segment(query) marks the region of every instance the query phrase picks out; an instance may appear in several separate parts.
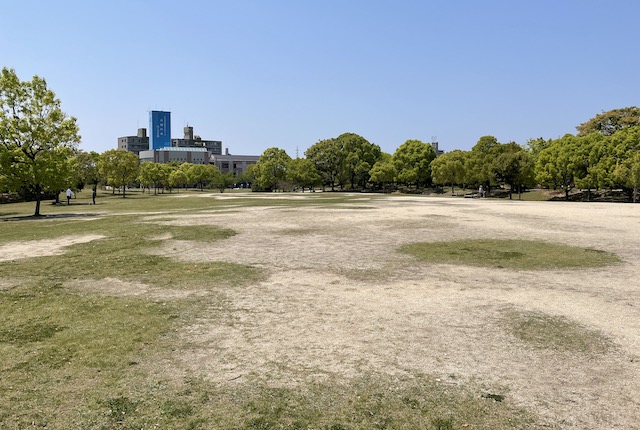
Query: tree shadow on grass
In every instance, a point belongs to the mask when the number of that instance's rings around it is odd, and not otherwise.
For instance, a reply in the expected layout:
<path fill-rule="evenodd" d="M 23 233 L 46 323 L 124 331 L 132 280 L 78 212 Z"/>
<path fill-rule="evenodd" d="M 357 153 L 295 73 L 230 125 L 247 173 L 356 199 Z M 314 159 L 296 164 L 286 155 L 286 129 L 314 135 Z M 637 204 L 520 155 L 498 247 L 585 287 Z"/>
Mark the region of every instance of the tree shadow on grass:
<path fill-rule="evenodd" d="M 35 216 L 33 215 L 23 216 L 19 216 L 0 218 L 0 222 L 1 221 L 9 221 L 40 220 L 62 219 L 67 218 L 78 218 L 97 217 L 103 215 L 98 213 L 63 213 L 61 214 L 52 214 Z M 13 215 L 11 214 L 0 214 L 0 217 L 7 215 Z"/>

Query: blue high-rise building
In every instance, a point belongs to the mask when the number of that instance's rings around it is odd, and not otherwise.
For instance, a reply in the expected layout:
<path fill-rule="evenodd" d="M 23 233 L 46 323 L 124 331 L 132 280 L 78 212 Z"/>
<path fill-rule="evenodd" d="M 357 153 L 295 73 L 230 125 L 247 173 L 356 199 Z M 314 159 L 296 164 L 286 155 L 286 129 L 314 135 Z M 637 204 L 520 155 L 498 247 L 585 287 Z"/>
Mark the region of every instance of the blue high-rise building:
<path fill-rule="evenodd" d="M 154 150 L 169 147 L 171 147 L 171 113 L 163 111 L 150 111 L 150 149 Z"/>

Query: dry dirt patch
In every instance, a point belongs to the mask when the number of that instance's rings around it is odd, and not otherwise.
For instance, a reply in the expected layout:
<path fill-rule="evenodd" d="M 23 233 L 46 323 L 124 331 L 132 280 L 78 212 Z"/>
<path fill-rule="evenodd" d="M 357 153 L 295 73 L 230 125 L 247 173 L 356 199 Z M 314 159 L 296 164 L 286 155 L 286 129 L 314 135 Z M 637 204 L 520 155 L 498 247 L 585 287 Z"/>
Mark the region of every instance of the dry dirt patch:
<path fill-rule="evenodd" d="M 85 243 L 104 238 L 104 235 L 99 235 L 94 234 L 71 237 L 63 237 L 51 239 L 19 241 L 9 243 L 0 246 L 0 261 L 9 261 L 26 258 L 59 255 L 64 254 L 66 247 L 76 244 Z"/>
<path fill-rule="evenodd" d="M 561 428 L 633 428 L 640 420 L 640 287 L 637 280 L 640 239 L 636 232 L 640 223 L 632 205 L 546 203 L 388 197 L 367 202 L 376 209 L 350 210 L 342 207 L 322 211 L 311 207 L 283 208 L 273 207 L 247 208 L 232 214 L 201 214 L 180 217 L 170 223 L 206 225 L 213 224 L 239 231 L 236 236 L 213 244 L 168 242 L 153 251 L 183 261 L 227 261 L 260 266 L 272 273 L 266 282 L 238 289 L 219 289 L 229 300 L 225 308 L 213 307 L 210 313 L 182 332 L 183 346 L 180 356 L 175 358 L 175 369 L 201 374 L 220 383 L 249 383 L 256 379 L 283 385 L 299 385 L 336 376 L 346 379 L 369 372 L 397 373 L 428 372 L 463 383 L 474 380 L 491 392 L 500 392 Z M 442 264 L 423 264 L 395 251 L 406 243 L 467 239 L 474 238 L 511 238 L 537 240 L 600 249 L 620 255 L 624 264 L 605 268 L 538 272 L 473 268 Z M 517 340 L 501 322 L 506 308 L 559 316 L 607 335 L 617 347 L 599 356 L 531 349 Z"/>
<path fill-rule="evenodd" d="M 167 300 L 180 299 L 195 296 L 202 296 L 208 293 L 205 291 L 199 291 L 159 288 L 139 282 L 131 282 L 110 277 L 105 279 L 93 280 L 82 279 L 70 281 L 68 284 L 81 290 L 104 295 L 119 296 L 145 297 L 157 300 Z"/>

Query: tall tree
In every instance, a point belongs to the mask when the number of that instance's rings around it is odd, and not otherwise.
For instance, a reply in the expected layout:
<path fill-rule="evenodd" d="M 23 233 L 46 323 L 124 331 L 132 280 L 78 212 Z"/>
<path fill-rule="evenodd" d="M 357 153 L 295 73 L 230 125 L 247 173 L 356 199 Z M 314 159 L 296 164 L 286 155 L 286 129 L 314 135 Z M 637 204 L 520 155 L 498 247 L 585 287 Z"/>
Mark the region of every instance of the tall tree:
<path fill-rule="evenodd" d="M 550 146 L 540 152 L 535 168 L 536 174 L 536 180 L 541 184 L 555 188 L 560 187 L 565 193 L 565 199 L 569 201 L 569 194 L 574 185 L 574 181 L 581 171 L 582 166 L 580 162 L 580 158 L 576 156 L 578 141 L 578 137 L 568 134 L 561 138 L 553 141 Z"/>
<path fill-rule="evenodd" d="M 634 202 L 638 202 L 638 189 L 640 184 L 638 184 L 638 168 L 640 148 L 640 127 L 634 127 L 622 130 L 609 137 L 611 147 L 612 159 L 615 163 L 615 167 L 612 172 L 612 178 L 615 184 L 621 187 L 629 196 Z"/>
<path fill-rule="evenodd" d="M 417 140 L 408 140 L 397 149 L 393 155 L 393 159 L 397 172 L 397 177 L 398 181 L 408 184 L 415 184 L 417 189 L 421 183 L 424 187 L 431 183 L 431 163 L 436 157 L 435 151 L 431 145 Z"/>
<path fill-rule="evenodd" d="M 217 176 L 221 174 L 219 169 L 215 166 L 210 164 L 203 165 L 199 164 L 189 165 L 188 172 L 188 176 L 192 182 L 198 184 L 201 191 L 202 191 L 205 184 L 211 183 L 215 180 Z"/>
<path fill-rule="evenodd" d="M 285 150 L 276 147 L 272 147 L 265 150 L 252 170 L 254 177 L 253 185 L 255 190 L 259 191 L 276 190 L 280 187 L 283 188 L 287 173 L 288 166 L 291 159 Z"/>
<path fill-rule="evenodd" d="M 533 175 L 532 156 L 522 147 L 513 142 L 502 145 L 501 151 L 493 163 L 494 174 L 497 180 L 509 185 L 509 199 L 512 199 L 513 190 L 517 187 L 519 198 L 521 195 L 521 188 L 525 183 L 530 182 Z"/>
<path fill-rule="evenodd" d="M 431 165 L 433 180 L 436 184 L 444 185 L 449 184 L 451 185 L 452 193 L 454 192 L 454 185 L 464 185 L 466 174 L 466 166 L 469 153 L 465 151 L 455 150 L 443 154 L 432 161 Z"/>
<path fill-rule="evenodd" d="M 170 187 L 181 187 L 187 184 L 189 181 L 188 175 L 184 169 L 179 166 L 174 170 L 170 173 L 169 182 Z"/>
<path fill-rule="evenodd" d="M 139 171 L 139 161 L 138 156 L 129 151 L 118 149 L 112 149 L 101 154 L 98 163 L 98 170 L 102 176 L 113 189 L 118 188 L 123 188 L 122 197 L 126 198 L 126 189 L 127 185 L 133 182 L 137 179 Z"/>
<path fill-rule="evenodd" d="M 166 168 L 163 169 L 164 166 L 170 167 L 169 166 L 157 163 L 147 161 L 140 164 L 140 168 L 139 172 L 138 179 L 143 187 L 149 187 L 149 189 L 152 184 L 154 187 L 154 194 L 157 194 L 157 189 L 161 186 L 162 182 L 165 177 Z"/>
<path fill-rule="evenodd" d="M 213 184 L 222 194 L 225 189 L 232 187 L 235 182 L 235 178 L 233 172 L 228 172 L 226 173 L 221 173 L 215 177 Z"/>
<path fill-rule="evenodd" d="M 469 180 L 477 185 L 482 183 L 487 193 L 490 193 L 491 186 L 496 184 L 495 175 L 495 168 L 494 164 L 497 157 L 503 149 L 501 145 L 494 136 L 482 136 L 472 149 L 468 159 L 467 168 L 469 171 Z"/>
<path fill-rule="evenodd" d="M 321 183 L 321 177 L 313 162 L 307 159 L 301 158 L 291 159 L 288 165 L 287 172 L 287 178 L 293 185 L 301 188 L 303 193 L 306 188 L 311 189 L 320 183 Z"/>
<path fill-rule="evenodd" d="M 345 133 L 337 137 L 338 144 L 341 148 L 343 154 L 342 173 L 346 181 L 350 182 L 352 188 L 359 186 L 364 188 L 369 179 L 369 172 L 373 166 L 381 157 L 381 150 L 379 146 L 369 142 L 363 137 L 354 133 Z"/>
<path fill-rule="evenodd" d="M 35 75 L 31 81 L 21 81 L 13 69 L 3 68 L 0 77 L 0 165 L 5 185 L 10 189 L 17 190 L 25 186 L 32 190 L 36 203 L 34 216 L 40 216 L 40 205 L 43 193 L 49 191 L 58 192 L 63 182 L 72 179 L 72 165 L 68 161 L 80 140 L 75 118 L 69 117 L 62 111 L 60 101 L 52 90 L 48 89 L 46 81 Z"/>
<path fill-rule="evenodd" d="M 305 157 L 313 163 L 322 176 L 323 186 L 323 190 L 325 185 L 330 186 L 333 192 L 342 167 L 343 159 L 343 154 L 342 149 L 338 140 L 334 138 L 332 139 L 320 140 L 305 151 Z"/>
<path fill-rule="evenodd" d="M 394 182 L 397 175 L 397 171 L 391 156 L 387 156 L 376 162 L 370 172 L 369 182 L 382 188 L 383 192 L 386 192 L 388 186 Z"/>
<path fill-rule="evenodd" d="M 74 156 L 73 161 L 75 168 L 75 183 L 78 190 L 84 189 L 89 184 L 95 192 L 100 181 L 100 175 L 97 166 L 100 156 L 96 151 L 87 152 L 80 150 Z"/>
<path fill-rule="evenodd" d="M 630 127 L 635 127 L 640 125 L 640 108 L 633 106 L 623 108 L 615 109 L 603 112 L 576 127 L 578 131 L 578 135 L 586 135 L 593 132 L 597 132 L 607 136 L 611 135 L 620 130 Z"/>

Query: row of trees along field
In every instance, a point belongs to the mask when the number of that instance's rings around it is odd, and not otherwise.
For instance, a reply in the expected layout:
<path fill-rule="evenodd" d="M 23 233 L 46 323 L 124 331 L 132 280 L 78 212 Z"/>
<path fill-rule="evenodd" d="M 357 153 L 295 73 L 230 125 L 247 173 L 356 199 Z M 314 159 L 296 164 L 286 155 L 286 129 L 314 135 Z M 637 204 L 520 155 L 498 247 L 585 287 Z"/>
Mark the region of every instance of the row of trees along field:
<path fill-rule="evenodd" d="M 316 187 L 364 190 L 369 189 L 387 190 L 405 187 L 458 186 L 476 188 L 481 184 L 488 192 L 492 187 L 503 186 L 514 192 L 537 184 L 565 191 L 567 199 L 573 187 L 587 190 L 622 189 L 634 202 L 638 201 L 640 182 L 640 109 L 636 107 L 617 109 L 602 113 L 578 126 L 576 135 L 569 134 L 557 139 L 534 139 L 521 146 L 513 142 L 501 143 L 491 136 L 482 136 L 470 151 L 454 150 L 437 158 L 431 144 L 409 139 L 390 154 L 382 152 L 379 146 L 356 134 L 346 133 L 334 138 L 319 141 L 307 149 L 304 158 L 293 159 L 282 149 L 269 147 L 242 178 L 220 173 L 214 166 L 207 165 L 139 163 L 136 154 L 121 150 L 110 150 L 100 154 L 78 150 L 80 137 L 76 119 L 61 111 L 60 102 L 41 77 L 35 76 L 29 81 L 21 81 L 13 69 L 3 68 L 0 77 L 0 192 L 14 191 L 36 202 L 35 216 L 40 214 L 40 202 L 45 197 L 56 197 L 71 184 L 77 191 L 90 184 L 94 189 L 100 184 L 122 189 L 125 197 L 127 184 L 138 183 L 144 187 L 173 188 L 191 184 L 216 187 L 223 190 L 233 183 L 251 182 L 255 191 Z"/>
<path fill-rule="evenodd" d="M 487 192 L 498 186 L 508 189 L 510 198 L 513 192 L 521 193 L 525 189 L 538 185 L 564 191 L 566 199 L 574 188 L 586 190 L 589 198 L 593 190 L 621 190 L 636 203 L 640 197 L 640 108 L 629 107 L 601 113 L 577 127 L 577 135 L 568 134 L 558 139 L 532 139 L 522 146 L 514 142 L 500 143 L 494 136 L 482 136 L 470 151 L 455 150 L 437 157 L 431 145 L 417 140 L 408 140 L 392 154 L 381 152 L 380 147 L 353 133 L 346 133 L 331 139 L 321 140 L 306 150 L 304 159 L 293 159 L 281 148 L 269 148 L 263 153 L 259 161 L 250 171 L 255 190 L 266 191 L 321 186 L 325 188 L 391 190 L 400 186 L 411 187 L 452 186 L 477 189 L 481 184 Z"/>

